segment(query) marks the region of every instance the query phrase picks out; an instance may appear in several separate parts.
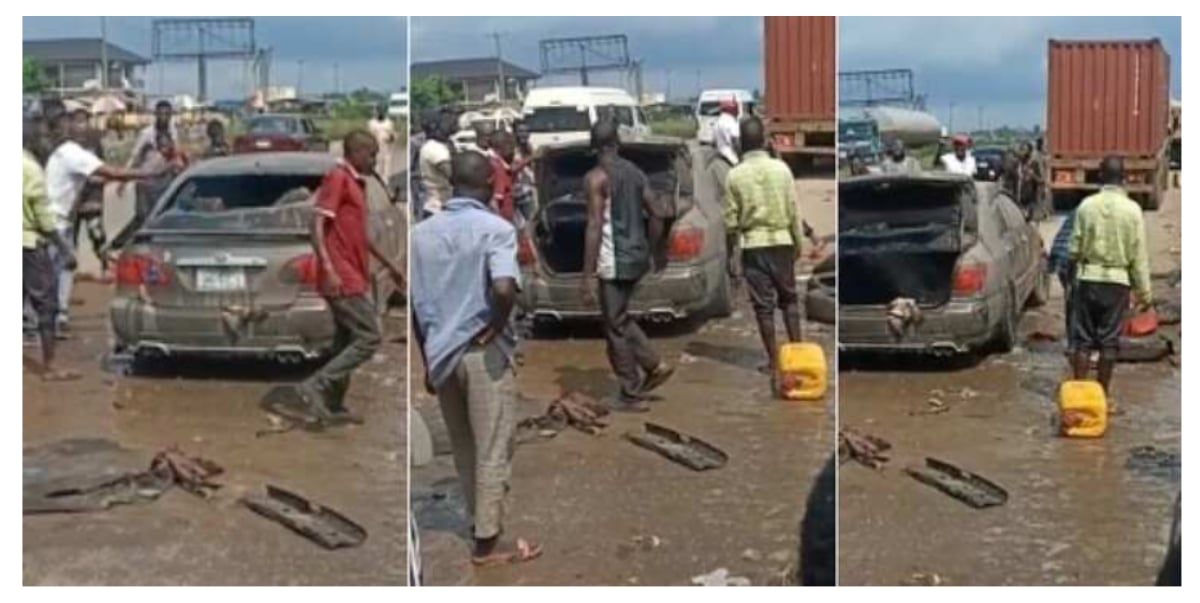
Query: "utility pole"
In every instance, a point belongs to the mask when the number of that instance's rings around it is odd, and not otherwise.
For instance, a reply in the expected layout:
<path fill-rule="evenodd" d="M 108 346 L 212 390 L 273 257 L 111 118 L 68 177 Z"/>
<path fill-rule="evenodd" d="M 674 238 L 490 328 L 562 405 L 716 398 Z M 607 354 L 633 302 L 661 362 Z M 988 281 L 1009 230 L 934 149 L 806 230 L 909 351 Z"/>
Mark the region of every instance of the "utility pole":
<path fill-rule="evenodd" d="M 198 47 L 199 49 L 197 61 L 198 67 L 198 102 L 205 103 L 207 91 L 207 77 L 205 47 L 205 28 L 202 24 L 197 30 L 198 34 Z"/>
<path fill-rule="evenodd" d="M 977 129 L 982 132 L 985 128 L 984 127 L 984 106 L 979 104 L 978 109 L 978 124 Z"/>
<path fill-rule="evenodd" d="M 504 103 L 506 95 L 506 83 L 503 64 L 501 42 L 501 33 L 497 31 L 490 34 L 494 41 L 495 47 L 496 64 L 497 72 L 497 98 L 500 103 Z"/>
<path fill-rule="evenodd" d="M 108 87 L 109 72 L 108 49 L 107 36 L 106 17 L 102 16 L 100 18 L 101 46 L 100 52 L 101 56 L 101 71 L 100 84 L 102 89 L 107 91 Z"/>
<path fill-rule="evenodd" d="M 339 95 L 341 91 L 340 84 L 340 75 L 339 71 L 340 67 L 339 63 L 335 61 L 333 64 L 334 84 L 334 92 Z"/>
<path fill-rule="evenodd" d="M 304 60 L 302 59 L 297 60 L 298 69 L 297 73 L 296 96 L 298 100 L 302 95 L 303 78 L 304 68 Z"/>

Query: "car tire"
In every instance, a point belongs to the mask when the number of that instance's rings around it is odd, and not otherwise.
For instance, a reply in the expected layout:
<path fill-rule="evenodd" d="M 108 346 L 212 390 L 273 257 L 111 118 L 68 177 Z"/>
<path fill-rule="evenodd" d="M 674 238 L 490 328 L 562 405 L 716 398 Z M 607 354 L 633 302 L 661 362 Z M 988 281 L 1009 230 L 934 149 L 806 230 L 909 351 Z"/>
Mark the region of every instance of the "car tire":
<path fill-rule="evenodd" d="M 1026 302 L 1026 306 L 1030 308 L 1038 308 L 1044 306 L 1050 301 L 1051 277 L 1050 273 L 1045 270 L 1044 265 L 1036 279 L 1035 284 Z"/>
<path fill-rule="evenodd" d="M 720 318 L 729 317 L 733 311 L 733 298 L 732 285 L 728 273 L 722 270 L 720 280 L 715 288 L 709 305 L 708 312 L 711 317 Z"/>
<path fill-rule="evenodd" d="M 994 341 L 996 350 L 1001 353 L 1011 352 L 1017 344 L 1019 319 L 1020 313 L 1015 294 L 1010 286 L 1007 306 L 1004 313 L 1004 317 L 997 327 L 998 330 Z"/>

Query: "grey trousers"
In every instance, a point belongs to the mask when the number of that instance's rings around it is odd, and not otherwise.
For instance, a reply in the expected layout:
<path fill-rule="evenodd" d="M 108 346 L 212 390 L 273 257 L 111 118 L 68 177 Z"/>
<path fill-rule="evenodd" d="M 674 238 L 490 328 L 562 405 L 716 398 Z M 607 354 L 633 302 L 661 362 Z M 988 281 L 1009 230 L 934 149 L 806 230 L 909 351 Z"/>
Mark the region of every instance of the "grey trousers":
<path fill-rule="evenodd" d="M 658 367 L 661 359 L 652 348 L 645 333 L 628 312 L 628 306 L 638 281 L 626 280 L 600 280 L 599 293 L 599 302 L 602 313 L 609 362 L 620 383 L 620 401 L 628 403 L 641 399 L 641 387 L 644 379 L 643 373 L 648 374 Z"/>
<path fill-rule="evenodd" d="M 452 443 L 455 465 L 466 501 L 468 513 L 473 517 L 475 538 L 482 539 L 498 536 L 501 532 L 511 471 L 516 421 L 516 400 L 513 372 L 508 359 L 499 345 L 494 343 L 484 347 L 474 346 L 465 353 L 453 373 L 437 390 L 440 407 Z"/>
<path fill-rule="evenodd" d="M 316 390 L 322 397 L 328 409 L 335 411 L 344 409 L 344 397 L 349 387 L 351 375 L 360 366 L 370 360 L 382 343 L 382 335 L 374 304 L 366 295 L 327 299 L 335 322 L 334 356 L 320 369 L 309 378 L 306 384 Z"/>

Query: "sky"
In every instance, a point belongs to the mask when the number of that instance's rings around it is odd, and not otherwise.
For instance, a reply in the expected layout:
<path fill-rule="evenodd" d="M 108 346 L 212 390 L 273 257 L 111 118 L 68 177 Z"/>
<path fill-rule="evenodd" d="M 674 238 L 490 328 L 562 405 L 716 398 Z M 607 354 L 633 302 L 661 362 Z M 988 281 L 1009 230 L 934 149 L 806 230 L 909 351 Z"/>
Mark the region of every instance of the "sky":
<path fill-rule="evenodd" d="M 407 30 L 405 17 L 255 17 L 255 31 L 258 47 L 272 47 L 274 57 L 271 72 L 272 85 L 301 86 L 301 94 L 309 95 L 335 91 L 335 82 L 345 92 L 365 86 L 380 91 L 393 91 L 407 84 Z M 23 39 L 66 37 L 100 37 L 99 17 L 23 17 Z M 147 92 L 156 95 L 195 94 L 197 90 L 197 68 L 195 62 L 168 62 L 151 66 L 146 70 Z M 107 17 L 107 29 L 110 42 L 151 59 L 153 17 Z M 208 63 L 209 96 L 214 99 L 238 98 L 247 95 L 249 85 L 241 60 L 215 60 Z"/>
<path fill-rule="evenodd" d="M 648 93 L 668 93 L 673 100 L 692 98 L 703 88 L 762 88 L 762 17 L 412 17 L 413 61 L 459 58 L 495 57 L 494 33 L 500 33 L 501 51 L 506 60 L 535 72 L 540 72 L 539 40 L 547 38 L 624 34 L 628 37 L 630 58 L 643 60 L 643 89 Z M 615 74 L 598 73 L 591 77 L 592 85 L 624 85 L 632 91 L 633 84 Z M 544 77 L 540 84 L 578 84 L 578 75 Z"/>
<path fill-rule="evenodd" d="M 973 129 L 979 125 L 979 107 L 983 107 L 984 127 L 1004 125 L 1027 126 L 1044 123 L 1047 39 L 1121 39 L 1159 37 L 1171 59 L 1171 97 L 1181 100 L 1181 20 L 1177 17 L 974 17 L 952 18 L 930 17 L 842 17 L 839 23 L 839 70 L 912 68 L 917 92 L 927 94 L 927 106 L 945 125 L 950 126 L 950 103 L 954 103 L 953 126 L 956 130 Z"/>

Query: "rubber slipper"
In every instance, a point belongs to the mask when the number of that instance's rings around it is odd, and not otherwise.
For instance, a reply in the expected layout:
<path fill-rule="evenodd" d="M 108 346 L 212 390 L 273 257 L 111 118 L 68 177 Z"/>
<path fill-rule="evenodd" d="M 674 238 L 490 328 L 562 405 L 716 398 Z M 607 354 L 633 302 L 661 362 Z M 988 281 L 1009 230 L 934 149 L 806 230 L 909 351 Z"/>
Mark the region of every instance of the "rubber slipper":
<path fill-rule="evenodd" d="M 472 563 L 478 567 L 490 567 L 523 563 L 531 561 L 541 556 L 543 552 L 541 545 L 532 544 L 523 539 L 516 539 L 515 550 L 497 551 L 485 556 L 472 556 Z"/>

